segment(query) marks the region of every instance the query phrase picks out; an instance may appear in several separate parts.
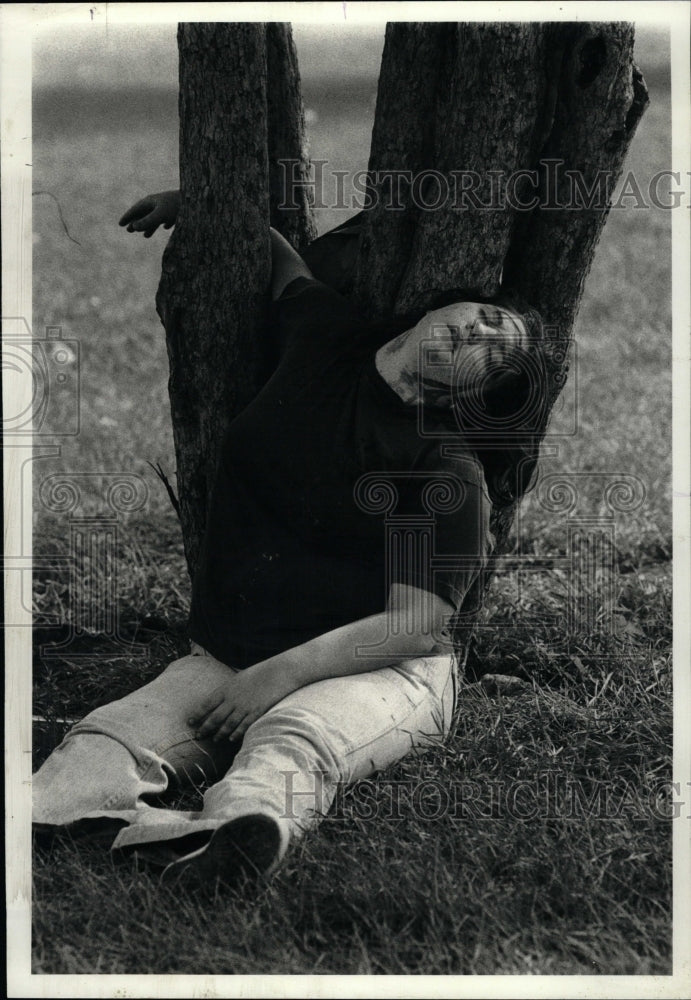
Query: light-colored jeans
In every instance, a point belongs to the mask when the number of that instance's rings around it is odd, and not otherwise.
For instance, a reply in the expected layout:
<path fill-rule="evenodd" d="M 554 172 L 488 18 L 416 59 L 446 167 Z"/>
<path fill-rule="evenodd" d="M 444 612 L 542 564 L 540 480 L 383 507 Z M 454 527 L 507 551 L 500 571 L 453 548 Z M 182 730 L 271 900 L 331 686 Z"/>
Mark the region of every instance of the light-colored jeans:
<path fill-rule="evenodd" d="M 230 668 L 194 645 L 192 654 L 173 662 L 158 678 L 124 698 L 97 709 L 77 724 L 33 777 L 34 823 L 53 826 L 106 817 L 125 822 L 113 841 L 112 849 L 133 848 L 155 856 L 165 842 L 183 857 L 192 850 L 196 834 L 208 835 L 232 818 L 263 811 L 278 820 L 282 833 L 281 856 L 292 838 L 320 820 L 332 804 L 339 782 L 354 782 L 401 759 L 414 748 L 440 741 L 449 729 L 456 696 L 456 660 L 451 654 L 421 657 L 361 674 L 322 680 L 297 690 L 276 704 L 248 728 L 239 750 L 227 741 L 196 740 L 187 722 L 203 697 L 220 685 Z M 202 811 L 181 811 L 146 800 L 202 779 L 212 783 L 205 792 Z"/>

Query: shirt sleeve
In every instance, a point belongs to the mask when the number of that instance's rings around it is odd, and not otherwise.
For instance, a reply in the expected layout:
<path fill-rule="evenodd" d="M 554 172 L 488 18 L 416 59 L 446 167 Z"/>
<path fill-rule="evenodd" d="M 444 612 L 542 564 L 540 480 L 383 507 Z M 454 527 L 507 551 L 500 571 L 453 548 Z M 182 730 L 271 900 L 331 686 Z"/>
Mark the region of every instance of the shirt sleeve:
<path fill-rule="evenodd" d="M 411 585 L 439 595 L 450 603 L 458 613 L 471 586 L 485 567 L 496 543 L 490 529 L 491 506 L 479 462 L 469 454 L 468 459 L 444 457 L 439 446 L 435 446 L 401 489 L 401 498 L 397 508 L 397 527 L 390 539 L 390 582 Z"/>
<path fill-rule="evenodd" d="M 273 305 L 271 324 L 281 353 L 296 341 L 331 341 L 342 336 L 350 336 L 362 327 L 365 321 L 361 313 L 346 297 L 314 278 L 301 276 L 290 282 Z"/>

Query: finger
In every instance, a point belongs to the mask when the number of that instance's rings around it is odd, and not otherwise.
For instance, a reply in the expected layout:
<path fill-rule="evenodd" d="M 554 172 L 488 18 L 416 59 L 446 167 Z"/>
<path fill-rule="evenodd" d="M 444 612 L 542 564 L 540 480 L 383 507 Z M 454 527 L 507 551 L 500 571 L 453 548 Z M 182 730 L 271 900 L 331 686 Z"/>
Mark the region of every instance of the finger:
<path fill-rule="evenodd" d="M 193 726 L 201 722 L 215 709 L 224 701 L 224 693 L 222 688 L 215 689 L 202 700 L 197 709 L 192 712 L 188 718 L 188 725 Z"/>
<path fill-rule="evenodd" d="M 131 223 L 128 227 L 128 231 L 135 232 L 139 231 L 148 232 L 154 232 L 160 223 L 154 213 L 150 213 L 136 221 Z"/>
<path fill-rule="evenodd" d="M 197 727 L 197 738 L 201 739 L 213 737 L 226 720 L 231 710 L 230 706 L 224 701 L 220 706 L 210 713 L 200 726 Z"/>
<path fill-rule="evenodd" d="M 246 716 L 229 736 L 230 740 L 238 741 L 244 738 L 247 731 L 253 723 L 257 720 L 258 716 L 253 714 L 250 714 Z"/>
<path fill-rule="evenodd" d="M 145 230 L 144 234 L 146 238 L 150 238 L 157 230 L 161 223 L 161 219 L 157 213 L 153 213 L 142 221 L 142 226 Z"/>
<path fill-rule="evenodd" d="M 197 726 L 197 736 L 201 739 L 207 739 L 215 735 L 229 716 L 233 714 L 233 705 L 224 698 L 220 705 L 211 712 L 207 716 L 201 724 Z"/>
<path fill-rule="evenodd" d="M 237 730 L 242 724 L 246 716 L 242 714 L 242 710 L 235 709 L 224 721 L 219 727 L 214 737 L 214 742 L 218 742 L 223 739 L 235 739 L 237 735 Z"/>
<path fill-rule="evenodd" d="M 124 226 L 150 213 L 156 207 L 150 199 L 146 198 L 140 200 L 124 213 L 118 224 Z"/>

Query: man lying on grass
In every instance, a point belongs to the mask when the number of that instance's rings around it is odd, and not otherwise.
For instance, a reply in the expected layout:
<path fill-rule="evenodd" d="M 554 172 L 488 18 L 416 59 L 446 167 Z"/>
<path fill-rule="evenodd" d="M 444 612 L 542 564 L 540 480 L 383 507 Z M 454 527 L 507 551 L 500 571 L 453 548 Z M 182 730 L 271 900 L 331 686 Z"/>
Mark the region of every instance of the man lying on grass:
<path fill-rule="evenodd" d="M 41 833 L 110 831 L 114 849 L 135 851 L 173 874 L 183 873 L 202 882 L 273 871 L 293 840 L 328 811 L 339 783 L 359 780 L 448 733 L 454 707 L 457 671 L 448 628 L 494 547 L 489 522 L 492 502 L 516 499 L 527 488 L 535 469 L 538 443 L 534 432 L 509 445 L 495 433 L 532 398 L 543 398 L 539 316 L 504 297 L 493 302 L 458 300 L 388 327 L 370 325 L 348 300 L 316 279 L 286 241 L 272 230 L 274 323 L 283 352 L 277 369 L 250 405 L 234 419 L 224 440 L 199 567 L 194 579 L 190 623 L 191 653 L 174 662 L 154 681 L 124 698 L 95 710 L 75 726 L 34 777 L 35 825 Z M 177 195 L 171 192 L 141 200 L 120 222 L 147 235 L 176 221 Z M 200 812 L 167 809 L 158 798 L 164 791 L 203 778 L 209 783 Z M 420 516 L 426 524 L 434 517 L 433 551 L 420 546 Z M 405 530 L 386 539 L 384 517 L 393 514 Z M 473 415 L 474 446 L 463 429 L 464 409 Z"/>

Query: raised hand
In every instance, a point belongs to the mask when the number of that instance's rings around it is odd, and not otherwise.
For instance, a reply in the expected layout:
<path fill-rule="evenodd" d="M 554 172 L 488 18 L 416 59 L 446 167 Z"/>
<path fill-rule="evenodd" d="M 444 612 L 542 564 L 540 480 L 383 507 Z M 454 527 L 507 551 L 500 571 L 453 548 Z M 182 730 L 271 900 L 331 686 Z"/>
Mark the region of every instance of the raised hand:
<path fill-rule="evenodd" d="M 137 202 L 120 218 L 118 225 L 127 227 L 128 233 L 143 232 L 146 239 L 150 238 L 162 224 L 165 229 L 169 229 L 175 224 L 179 210 L 180 202 L 180 191 L 174 190 L 148 195 Z"/>

